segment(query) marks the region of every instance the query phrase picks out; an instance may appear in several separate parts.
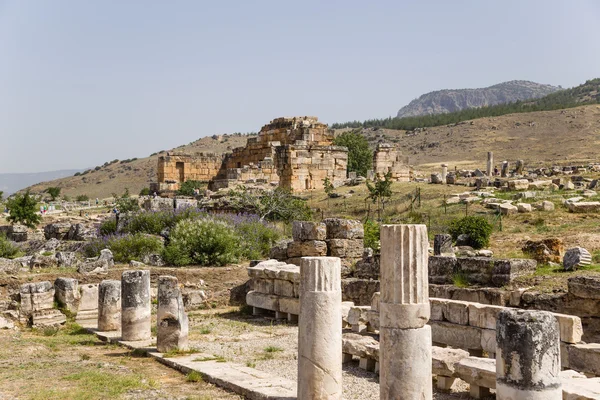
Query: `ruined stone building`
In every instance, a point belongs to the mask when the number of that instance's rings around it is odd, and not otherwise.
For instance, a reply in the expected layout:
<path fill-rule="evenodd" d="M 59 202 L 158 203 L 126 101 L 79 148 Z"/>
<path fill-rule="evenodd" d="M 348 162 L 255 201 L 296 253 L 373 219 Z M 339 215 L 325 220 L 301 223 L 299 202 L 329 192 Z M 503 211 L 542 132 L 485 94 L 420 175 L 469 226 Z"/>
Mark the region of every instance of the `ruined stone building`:
<path fill-rule="evenodd" d="M 373 165 L 375 177 L 382 179 L 386 173 L 391 172 L 391 177 L 392 181 L 405 182 L 410 182 L 410 169 L 408 163 L 408 157 L 402 155 L 401 151 L 391 144 L 385 143 L 379 143 L 373 155 Z"/>
<path fill-rule="evenodd" d="M 158 158 L 158 182 L 151 187 L 158 192 L 178 190 L 180 183 L 189 180 L 209 182 L 209 187 L 214 190 L 247 183 L 262 183 L 298 191 L 324 188 L 323 182 L 326 177 L 335 185 L 341 185 L 346 178 L 348 155 L 347 148 L 333 145 L 333 136 L 326 124 L 320 123 L 316 117 L 276 118 L 261 129 L 257 137 L 248 139 L 246 146 L 234 149 L 232 153 L 218 155 L 205 153 L 193 156 L 173 153 Z"/>

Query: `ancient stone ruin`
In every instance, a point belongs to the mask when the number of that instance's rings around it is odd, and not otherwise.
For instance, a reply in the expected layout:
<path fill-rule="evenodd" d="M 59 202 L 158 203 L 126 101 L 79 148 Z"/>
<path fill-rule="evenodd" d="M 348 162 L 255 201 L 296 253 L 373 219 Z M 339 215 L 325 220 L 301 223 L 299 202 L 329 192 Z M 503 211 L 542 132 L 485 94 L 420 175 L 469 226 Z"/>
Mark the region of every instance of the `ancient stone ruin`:
<path fill-rule="evenodd" d="M 171 152 L 158 158 L 157 182 L 151 184 L 151 191 L 161 193 L 175 192 L 179 188 L 180 184 L 189 180 L 207 182 L 211 191 L 243 184 L 257 184 L 288 189 L 297 192 L 314 189 L 323 189 L 325 177 L 335 186 L 341 186 L 347 178 L 348 151 L 346 147 L 333 146 L 333 132 L 315 117 L 304 117 L 278 118 L 263 126 L 256 138 L 249 138 L 245 147 L 236 148 L 230 153 L 220 155 L 209 153 L 201 153 L 194 155 Z M 374 153 L 372 178 L 381 178 L 389 172 L 393 181 L 407 182 L 411 179 L 407 159 L 394 145 L 379 143 Z"/>

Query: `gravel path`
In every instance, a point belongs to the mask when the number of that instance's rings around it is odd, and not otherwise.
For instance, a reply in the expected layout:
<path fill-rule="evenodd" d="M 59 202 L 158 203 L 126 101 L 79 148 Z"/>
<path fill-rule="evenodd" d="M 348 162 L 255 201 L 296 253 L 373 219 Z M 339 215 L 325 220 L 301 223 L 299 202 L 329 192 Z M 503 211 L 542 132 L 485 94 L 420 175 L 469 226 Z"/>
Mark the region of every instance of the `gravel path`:
<path fill-rule="evenodd" d="M 212 354 L 216 357 L 222 357 L 229 361 L 239 363 L 292 380 L 297 380 L 297 339 L 298 329 L 295 325 L 262 317 L 258 318 L 238 313 L 214 314 L 198 314 L 190 313 L 190 344 L 204 353 Z M 379 400 L 379 376 L 358 367 L 358 358 L 350 363 L 343 365 L 344 400 Z M 469 385 L 457 379 L 451 393 L 434 392 L 434 400 L 453 400 L 470 398 L 468 394 Z"/>

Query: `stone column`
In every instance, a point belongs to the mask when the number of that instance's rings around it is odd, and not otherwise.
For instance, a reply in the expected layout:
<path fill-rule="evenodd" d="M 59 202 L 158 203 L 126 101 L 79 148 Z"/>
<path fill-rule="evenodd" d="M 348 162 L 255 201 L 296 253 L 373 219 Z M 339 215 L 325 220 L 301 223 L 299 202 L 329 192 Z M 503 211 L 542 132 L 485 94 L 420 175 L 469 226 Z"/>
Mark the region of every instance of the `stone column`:
<path fill-rule="evenodd" d="M 524 171 L 524 161 L 522 160 L 517 160 L 516 162 L 515 173 L 518 175 L 522 175 Z"/>
<path fill-rule="evenodd" d="M 505 309 L 498 314 L 496 337 L 497 342 L 496 353 L 496 399 L 501 400 L 523 399 L 532 400 L 562 400 L 561 382 L 559 378 L 560 366 L 560 349 L 559 326 L 554 316 L 549 312 L 512 309 Z"/>
<path fill-rule="evenodd" d="M 501 173 L 501 177 L 507 177 L 509 172 L 509 162 L 507 161 L 503 161 L 502 166 Z"/>
<path fill-rule="evenodd" d="M 385 400 L 392 399 L 415 400 L 432 400 L 432 340 L 430 326 L 426 325 L 430 315 L 430 308 L 428 294 L 428 241 L 426 225 L 382 225 L 381 230 L 381 282 L 380 313 L 380 399 Z"/>
<path fill-rule="evenodd" d="M 123 272 L 122 277 L 121 311 L 122 315 L 121 323 L 122 327 L 122 340 L 127 341 L 134 341 L 151 339 L 151 309 L 150 286 L 150 274 L 149 270 L 129 270 Z"/>
<path fill-rule="evenodd" d="M 158 281 L 158 299 L 157 322 L 157 348 L 159 352 L 164 353 L 173 350 L 186 350 L 188 347 L 188 318 L 185 312 L 183 301 L 177 278 L 173 276 L 159 276 Z"/>
<path fill-rule="evenodd" d="M 494 167 L 493 160 L 493 151 L 492 153 L 491 151 L 487 153 L 487 165 L 486 172 L 488 177 L 490 177 L 492 176 L 494 171 L 493 172 Z"/>
<path fill-rule="evenodd" d="M 105 280 L 100 283 L 98 291 L 98 331 L 116 331 L 121 329 L 121 281 L 115 280 Z"/>
<path fill-rule="evenodd" d="M 341 301 L 341 260 L 336 257 L 303 257 L 301 262 L 300 275 L 300 306 L 298 344 L 298 400 L 342 400 L 342 324 Z"/>
<path fill-rule="evenodd" d="M 446 180 L 448 171 L 448 165 L 446 164 L 441 164 L 442 169 L 441 176 L 442 184 L 446 184 Z"/>

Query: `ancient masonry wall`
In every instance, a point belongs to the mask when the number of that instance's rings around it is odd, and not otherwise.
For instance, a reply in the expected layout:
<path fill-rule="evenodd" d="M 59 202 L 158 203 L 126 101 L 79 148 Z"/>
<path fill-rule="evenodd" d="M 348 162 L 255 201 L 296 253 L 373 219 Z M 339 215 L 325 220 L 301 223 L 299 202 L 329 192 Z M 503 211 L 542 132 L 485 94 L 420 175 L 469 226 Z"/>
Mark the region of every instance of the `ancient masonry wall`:
<path fill-rule="evenodd" d="M 410 182 L 410 169 L 408 165 L 408 157 L 402 155 L 402 153 L 393 145 L 385 143 L 379 143 L 375 151 L 373 157 L 373 168 L 376 177 L 382 179 L 386 173 L 391 172 L 392 180 L 402 182 Z"/>
<path fill-rule="evenodd" d="M 295 117 L 291 118 L 278 118 L 263 126 L 257 138 L 248 139 L 247 146 L 237 148 L 225 155 L 202 153 L 196 156 L 173 153 L 158 158 L 158 183 L 151 188 L 161 191 L 177 190 L 180 183 L 189 180 L 211 182 L 210 188 L 214 190 L 244 183 L 260 183 L 278 186 L 295 191 L 301 191 L 313 189 L 321 189 L 325 186 L 323 182 L 326 177 L 335 185 L 340 185 L 346 178 L 348 156 L 346 147 L 332 146 L 333 136 L 326 124 L 318 122 L 317 117 Z"/>
<path fill-rule="evenodd" d="M 208 182 L 216 176 L 223 162 L 223 156 L 212 153 L 200 153 L 196 155 L 192 155 L 173 153 L 167 153 L 167 156 L 160 156 L 158 160 L 158 168 L 157 177 L 159 183 L 164 183 L 175 182 L 180 183 L 189 180 Z"/>

